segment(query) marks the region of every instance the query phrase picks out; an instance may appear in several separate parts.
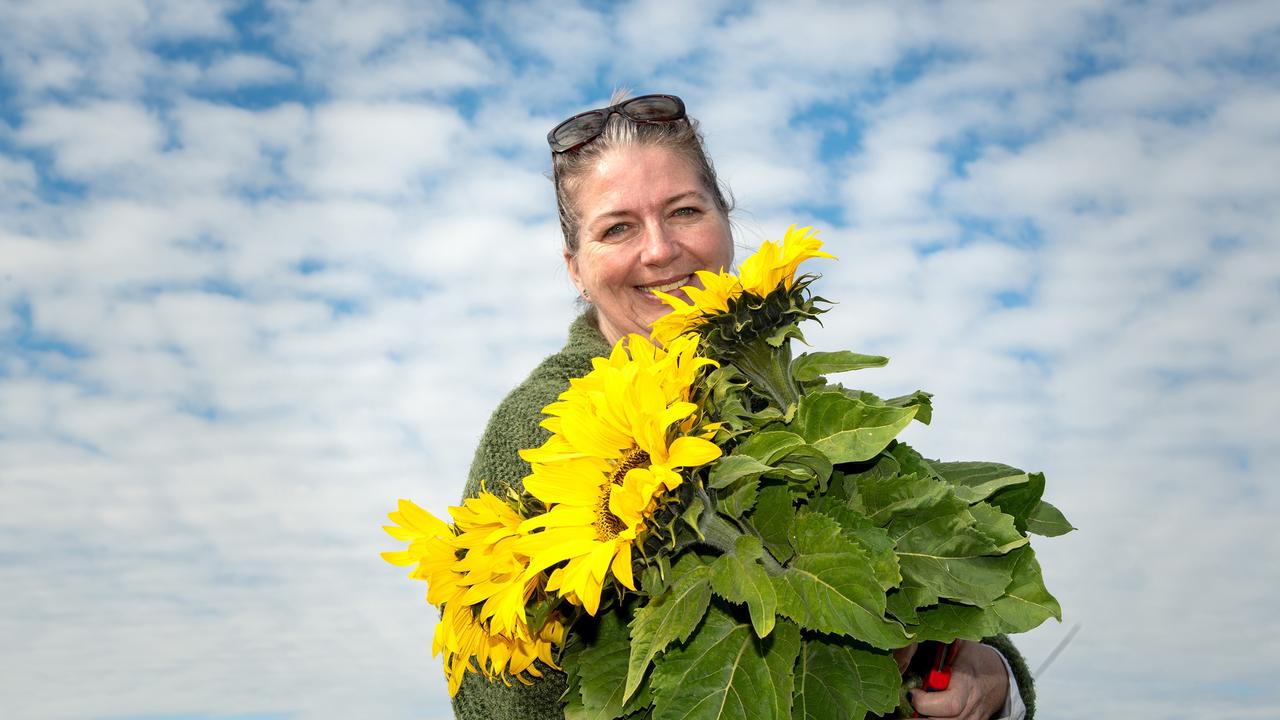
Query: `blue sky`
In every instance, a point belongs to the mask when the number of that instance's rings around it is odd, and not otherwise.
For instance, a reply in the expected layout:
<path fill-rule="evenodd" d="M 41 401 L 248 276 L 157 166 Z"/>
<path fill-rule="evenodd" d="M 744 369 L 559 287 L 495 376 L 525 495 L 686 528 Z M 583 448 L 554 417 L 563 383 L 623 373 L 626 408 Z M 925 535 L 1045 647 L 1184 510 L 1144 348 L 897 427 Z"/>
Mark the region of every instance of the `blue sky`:
<path fill-rule="evenodd" d="M 736 239 L 744 250 L 796 223 L 815 224 L 840 262 L 825 264 L 818 292 L 839 302 L 811 343 L 891 356 L 893 363 L 858 380 L 875 393 L 934 392 L 935 423 L 908 438 L 929 456 L 1001 460 L 1047 473 L 1050 497 L 1081 530 L 1038 546 L 1047 579 L 1067 617 L 1018 639 L 1033 668 L 1077 625 L 1080 633 L 1037 682 L 1043 717 L 1276 717 L 1280 700 L 1268 673 L 1280 651 L 1274 606 L 1280 402 L 1280 10 L 1269 2 L 681 3 L 53 0 L 0 5 L 0 531 L 0 715 L 18 718 L 449 718 L 424 590 L 376 556 L 395 544 L 378 529 L 399 496 L 441 512 L 459 496 L 474 443 L 496 401 L 563 340 L 575 297 L 561 264 L 544 132 L 563 117 L 601 104 L 615 86 L 681 95 L 702 125 L 717 167 L 737 198 Z"/>

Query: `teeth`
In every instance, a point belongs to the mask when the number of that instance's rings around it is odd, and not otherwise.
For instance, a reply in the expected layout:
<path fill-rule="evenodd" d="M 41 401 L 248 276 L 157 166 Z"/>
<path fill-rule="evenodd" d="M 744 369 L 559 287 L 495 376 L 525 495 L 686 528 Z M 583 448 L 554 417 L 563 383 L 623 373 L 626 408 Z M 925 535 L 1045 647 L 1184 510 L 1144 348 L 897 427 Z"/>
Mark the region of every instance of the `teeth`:
<path fill-rule="evenodd" d="M 654 292 L 658 291 L 665 292 L 669 292 L 687 284 L 689 278 L 686 277 L 674 282 L 664 285 L 650 286 L 644 289 L 650 292 Z"/>

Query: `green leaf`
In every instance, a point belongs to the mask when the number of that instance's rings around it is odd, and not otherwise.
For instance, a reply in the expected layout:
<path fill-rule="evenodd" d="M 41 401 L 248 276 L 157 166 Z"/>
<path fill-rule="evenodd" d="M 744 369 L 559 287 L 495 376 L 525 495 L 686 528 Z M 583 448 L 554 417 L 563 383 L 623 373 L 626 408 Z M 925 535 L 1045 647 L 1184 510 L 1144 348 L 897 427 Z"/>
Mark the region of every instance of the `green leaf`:
<path fill-rule="evenodd" d="M 757 638 L 748 623 L 740 622 L 713 602 L 704 622 L 687 646 L 668 651 L 655 667 L 651 682 L 654 693 L 653 720 L 784 720 L 790 718 L 793 689 L 793 672 L 800 645 L 800 631 L 791 623 L 780 622 L 768 638 Z"/>
<path fill-rule="evenodd" d="M 794 555 L 793 545 L 793 527 L 796 513 L 792 494 L 786 486 L 770 485 L 760 489 L 754 512 L 750 519 L 763 541 L 766 549 L 780 562 L 785 562 Z"/>
<path fill-rule="evenodd" d="M 997 507 L 1003 512 L 1012 516 L 1019 531 L 1025 533 L 1030 515 L 1040 503 L 1045 486 L 1045 479 L 1042 473 L 1029 473 L 1025 484 L 1006 487 L 992 494 L 988 501 Z"/>
<path fill-rule="evenodd" d="M 945 480 L 955 486 L 957 496 L 968 503 L 978 502 L 1005 488 L 1027 483 L 1029 478 L 1026 472 L 1007 465 L 991 462 L 947 462 L 932 464 Z"/>
<path fill-rule="evenodd" d="M 939 599 L 937 594 L 928 589 L 905 580 L 899 587 L 887 593 L 887 612 L 904 624 L 910 626 L 918 622 L 917 610 L 938 603 Z"/>
<path fill-rule="evenodd" d="M 832 463 L 824 453 L 809 445 L 800 445 L 792 449 L 776 461 L 777 471 L 766 473 L 766 477 L 778 476 L 787 478 L 794 494 L 801 498 L 825 491 L 833 469 Z"/>
<path fill-rule="evenodd" d="M 776 594 L 766 571 L 760 562 L 763 552 L 763 546 L 757 538 L 750 536 L 741 536 L 735 543 L 734 552 L 722 555 L 712 564 L 711 581 L 713 591 L 730 602 L 747 605 L 752 625 L 757 636 L 765 637 L 774 629 L 777 604 Z"/>
<path fill-rule="evenodd" d="M 802 382 L 815 380 L 822 376 L 868 368 L 885 366 L 888 362 L 887 357 L 860 354 L 848 351 L 816 352 L 802 354 L 793 362 L 792 369 L 793 379 Z"/>
<path fill-rule="evenodd" d="M 995 633 L 990 629 L 992 621 L 984 609 L 971 605 L 942 601 L 938 605 L 920 610 L 917 625 L 913 627 L 918 641 L 929 641 L 950 642 L 957 639 L 978 641 L 987 636 Z"/>
<path fill-rule="evenodd" d="M 888 452 L 898 463 L 901 474 L 913 474 L 920 478 L 935 479 L 943 479 L 941 475 L 934 467 L 934 463 L 927 460 L 909 445 L 896 440 L 890 447 Z"/>
<path fill-rule="evenodd" d="M 838 392 L 820 392 L 801 397 L 792 427 L 809 443 L 824 453 L 834 463 L 863 461 L 875 457 L 909 423 L 916 412 L 916 407 L 902 408 L 869 405 Z"/>
<path fill-rule="evenodd" d="M 883 714 L 891 711 L 898 703 L 901 678 L 892 655 L 859 648 L 847 642 L 839 642 L 832 638 L 822 637 L 804 640 L 796 668 L 796 686 L 792 717 L 796 720 L 830 720 L 835 718 L 858 720 L 870 712 Z"/>
<path fill-rule="evenodd" d="M 753 457 L 767 465 L 771 465 L 790 450 L 798 446 L 804 445 L 804 439 L 793 432 L 773 430 L 754 433 L 735 449 L 734 454 Z"/>
<path fill-rule="evenodd" d="M 796 553 L 782 573 L 772 578 L 778 598 L 778 612 L 792 619 L 803 628 L 820 632 L 846 635 L 883 649 L 903 646 L 910 640 L 899 624 L 884 617 L 886 600 L 866 551 L 841 535 L 841 527 L 830 517 L 814 513 L 802 513 L 795 519 Z"/>
<path fill-rule="evenodd" d="M 819 512 L 835 520 L 839 524 L 843 537 L 855 543 L 866 553 L 881 588 L 886 591 L 898 585 L 902 580 L 899 568 L 893 540 L 884 529 L 876 526 L 859 510 L 849 505 L 831 502 L 829 498 L 821 498 L 810 506 L 811 512 Z"/>
<path fill-rule="evenodd" d="M 965 508 L 966 504 L 958 500 L 948 484 L 935 480 L 918 478 L 912 475 L 889 477 L 868 477 L 858 484 L 857 492 L 862 501 L 866 516 L 877 526 L 885 526 L 895 517 L 913 515 L 923 509 L 945 506 L 957 511 Z"/>
<path fill-rule="evenodd" d="M 995 601 L 989 611 L 993 617 L 993 624 L 988 633 L 993 634 L 997 632 L 1012 633 L 1025 632 L 1037 627 L 1051 617 L 1061 621 L 1061 608 L 1058 602 L 1049 592 L 1044 584 L 1041 569 L 1031 547 L 1025 547 L 1014 552 L 1015 558 L 1012 580 L 1004 596 Z"/>
<path fill-rule="evenodd" d="M 755 505 L 760 480 L 756 478 L 742 478 L 737 481 L 735 485 L 725 489 L 730 491 L 719 493 L 717 507 L 719 512 L 735 519 L 739 518 Z"/>
<path fill-rule="evenodd" d="M 1032 509 L 1027 519 L 1027 530 L 1032 533 L 1048 537 L 1054 537 L 1063 535 L 1075 529 L 1067 520 L 1060 510 L 1046 501 L 1042 500 Z"/>
<path fill-rule="evenodd" d="M 893 540 L 884 529 L 869 525 L 845 530 L 845 535 L 856 539 L 867 553 L 877 580 L 882 590 L 888 590 L 900 584 L 902 577 Z"/>
<path fill-rule="evenodd" d="M 917 407 L 917 411 L 914 419 L 926 425 L 930 424 L 932 416 L 932 394 L 918 390 L 913 393 L 903 396 L 888 399 L 883 401 L 885 405 L 897 407 Z"/>
<path fill-rule="evenodd" d="M 738 480 L 745 477 L 756 477 L 774 468 L 749 455 L 739 454 L 734 454 L 720 458 L 712 467 L 707 483 L 709 487 L 718 489 L 726 487 Z"/>
<path fill-rule="evenodd" d="M 999 550 L 993 541 L 974 527 L 975 521 L 967 506 L 952 496 L 948 502 L 895 517 L 888 527 L 889 535 L 895 539 L 898 556 L 904 578 L 948 598 L 984 607 L 1001 595 L 1010 582 L 1013 564 L 1010 557 L 996 554 Z"/>
<path fill-rule="evenodd" d="M 985 502 L 980 502 L 970 506 L 969 510 L 975 521 L 975 528 L 983 533 L 995 544 L 997 553 L 1002 554 L 1014 549 L 1028 544 L 1028 538 L 1020 533 L 1016 527 L 1012 516 L 1001 512 L 993 506 Z"/>
<path fill-rule="evenodd" d="M 628 674 L 627 652 L 629 643 L 627 628 L 621 612 L 608 612 L 600 617 L 594 640 L 574 656 L 575 671 L 580 689 L 581 705 L 574 702 L 572 696 L 565 710 L 566 720 L 612 720 L 651 704 L 647 686 L 628 703 L 624 701 L 624 681 Z"/>
<path fill-rule="evenodd" d="M 676 577 L 671 588 L 664 594 L 650 599 L 648 603 L 638 610 L 631 624 L 628 668 L 625 678 L 624 697 L 628 698 L 639 688 L 649 666 L 657 654 L 662 652 L 673 642 L 684 642 L 697 626 L 707 611 L 711 596 L 710 567 L 697 561 L 696 556 L 687 555 L 671 570 Z"/>

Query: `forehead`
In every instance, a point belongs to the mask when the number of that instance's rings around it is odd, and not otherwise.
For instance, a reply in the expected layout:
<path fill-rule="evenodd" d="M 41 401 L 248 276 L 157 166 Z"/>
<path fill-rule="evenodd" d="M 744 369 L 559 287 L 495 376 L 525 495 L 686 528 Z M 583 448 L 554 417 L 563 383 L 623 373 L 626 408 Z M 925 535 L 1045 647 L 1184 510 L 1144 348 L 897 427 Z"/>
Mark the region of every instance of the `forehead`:
<path fill-rule="evenodd" d="M 681 155 L 666 148 L 651 146 L 635 146 L 615 149 L 603 154 L 590 165 L 579 188 L 577 201 L 585 216 L 603 212 L 640 208 L 614 207 L 637 204 L 660 203 L 674 196 L 691 192 L 705 192 L 698 174 L 692 163 Z"/>

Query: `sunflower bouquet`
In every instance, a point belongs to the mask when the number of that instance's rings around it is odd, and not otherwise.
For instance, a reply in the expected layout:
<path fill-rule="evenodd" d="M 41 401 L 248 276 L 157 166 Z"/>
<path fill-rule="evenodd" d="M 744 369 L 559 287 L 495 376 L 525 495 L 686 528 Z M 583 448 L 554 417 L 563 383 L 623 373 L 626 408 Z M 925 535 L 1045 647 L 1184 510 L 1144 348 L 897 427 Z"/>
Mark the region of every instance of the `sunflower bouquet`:
<path fill-rule="evenodd" d="M 921 640 L 948 642 L 1030 630 L 1061 611 L 1043 581 L 1028 535 L 1059 535 L 1073 529 L 1058 510 L 1042 499 L 1044 476 L 992 462 L 943 462 L 927 459 L 895 438 L 911 421 L 929 423 L 933 406 L 925 392 L 886 399 L 827 380 L 834 374 L 885 365 L 887 358 L 844 351 L 792 355 L 791 340 L 804 340 L 798 324 L 818 317 L 829 304 L 808 290 L 816 275 L 796 275 L 803 261 L 829 257 L 809 228 L 790 228 L 781 243 L 766 242 L 733 273 L 699 271 L 700 288 L 686 287 L 687 299 L 663 295 L 672 311 L 654 324 L 651 338 L 627 336 L 544 410 L 548 441 L 520 454 L 532 466 L 522 492 L 499 496 L 485 492 L 451 509 L 451 524 L 402 499 L 386 531 L 409 547 L 383 556 L 428 583 L 427 601 L 441 609 L 432 651 L 442 655 L 451 694 L 470 671 L 496 682 L 531 682 L 551 667 L 567 673 L 566 718 L 858 718 L 897 711 L 904 683 L 891 651 Z"/>

